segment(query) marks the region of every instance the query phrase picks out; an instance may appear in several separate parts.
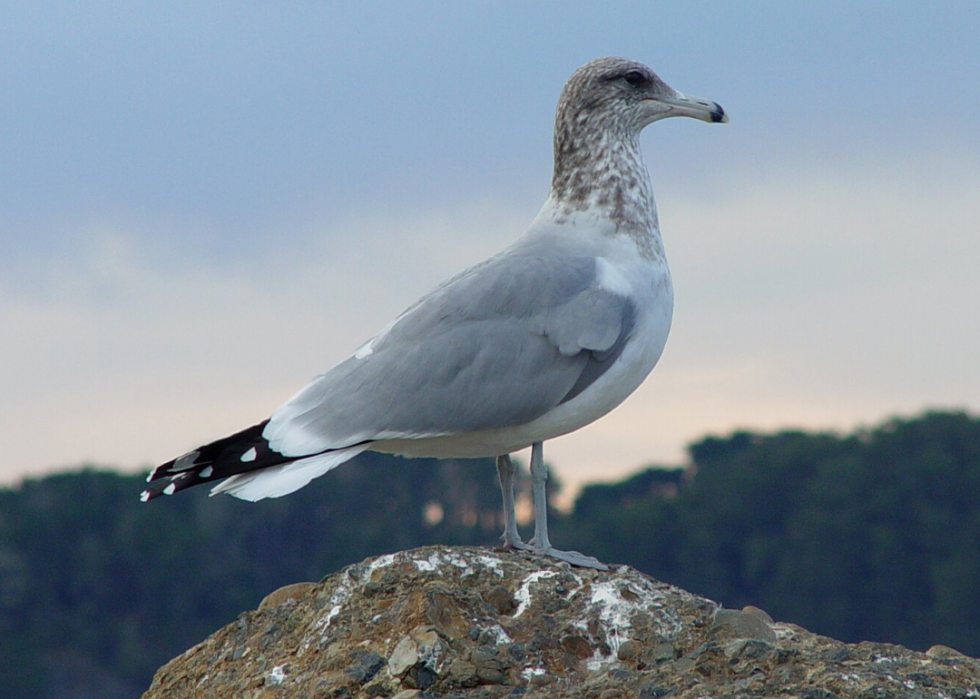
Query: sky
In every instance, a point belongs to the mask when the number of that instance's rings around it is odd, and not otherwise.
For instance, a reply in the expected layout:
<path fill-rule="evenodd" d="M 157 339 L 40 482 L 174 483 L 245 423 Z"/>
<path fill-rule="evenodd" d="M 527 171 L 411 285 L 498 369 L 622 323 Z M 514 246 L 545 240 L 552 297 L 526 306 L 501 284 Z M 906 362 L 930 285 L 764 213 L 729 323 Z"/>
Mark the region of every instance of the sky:
<path fill-rule="evenodd" d="M 652 125 L 642 136 L 677 296 L 671 338 L 656 370 L 630 399 L 599 422 L 546 444 L 545 457 L 572 491 L 584 482 L 619 479 L 651 463 L 683 464 L 686 445 L 708 434 L 788 428 L 848 430 L 930 408 L 980 410 L 980 46 L 980 15 L 974 2 L 628 2 L 232 3 L 0 2 L 0 485 L 88 463 L 139 470 L 261 420 L 315 375 L 341 360 L 433 285 L 507 246 L 522 234 L 549 192 L 553 114 L 561 85 L 576 67 L 600 55 L 623 55 L 646 62 L 673 88 L 720 102 L 732 118 L 726 126 L 676 118 Z"/>

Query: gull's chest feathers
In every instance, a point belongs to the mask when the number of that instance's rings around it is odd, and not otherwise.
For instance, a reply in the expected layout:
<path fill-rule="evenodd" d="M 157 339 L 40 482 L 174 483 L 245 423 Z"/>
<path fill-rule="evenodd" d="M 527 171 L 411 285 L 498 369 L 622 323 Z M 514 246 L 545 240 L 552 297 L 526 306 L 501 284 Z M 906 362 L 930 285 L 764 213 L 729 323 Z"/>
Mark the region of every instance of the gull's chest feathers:
<path fill-rule="evenodd" d="M 623 234 L 610 219 L 580 212 L 564 216 L 559 224 L 545 218 L 549 208 L 547 204 L 525 238 L 543 241 L 561 236 L 564 245 L 596 259 L 596 285 L 603 290 L 629 300 L 635 314 L 620 354 L 615 363 L 581 395 L 559 406 L 529 425 L 533 437 L 554 430 L 547 438 L 576 430 L 611 411 L 633 392 L 650 373 L 662 354 L 670 330 L 673 307 L 673 286 L 659 231 L 655 226 L 638 236 L 634 230 Z"/>

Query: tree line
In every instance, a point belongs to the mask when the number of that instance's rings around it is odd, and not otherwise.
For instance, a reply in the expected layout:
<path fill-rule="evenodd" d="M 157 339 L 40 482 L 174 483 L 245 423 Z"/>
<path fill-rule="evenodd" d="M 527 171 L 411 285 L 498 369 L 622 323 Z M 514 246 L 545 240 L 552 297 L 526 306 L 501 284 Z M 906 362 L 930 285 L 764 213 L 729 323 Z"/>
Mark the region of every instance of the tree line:
<path fill-rule="evenodd" d="M 501 530 L 500 500 L 493 460 L 406 460 L 369 452 L 286 498 L 247 503 L 228 497 L 209 498 L 204 488 L 144 505 L 137 500 L 143 477 L 89 469 L 29 480 L 0 493 L 0 697 L 87 696 L 134 697 L 146 688 L 156 668 L 256 604 L 274 588 L 296 581 L 317 579 L 368 556 L 433 543 L 495 545 Z M 846 641 L 890 641 L 922 650 L 938 642 L 980 656 L 980 419 L 961 413 L 932 412 L 845 435 L 794 431 L 765 434 L 746 432 L 704 438 L 690 446 L 688 467 L 650 468 L 622 482 L 585 487 L 570 513 L 552 513 L 553 541 L 609 561 L 624 564 L 736 608 L 753 603 L 776 617 Z"/>

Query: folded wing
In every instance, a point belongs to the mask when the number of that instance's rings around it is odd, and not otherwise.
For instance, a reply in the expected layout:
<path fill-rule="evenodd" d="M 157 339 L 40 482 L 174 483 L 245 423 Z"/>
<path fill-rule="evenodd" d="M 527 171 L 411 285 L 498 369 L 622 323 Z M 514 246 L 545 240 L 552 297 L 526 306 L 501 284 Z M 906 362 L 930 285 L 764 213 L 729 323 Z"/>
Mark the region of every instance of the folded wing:
<path fill-rule="evenodd" d="M 405 312 L 396 322 L 359 352 L 316 379 L 272 415 L 264 433 L 273 449 L 295 457 L 379 439 L 424 438 L 526 424 L 582 392 L 616 361 L 633 327 L 634 307 L 630 299 L 598 285 L 597 258 L 585 256 L 554 257 L 544 255 L 504 253 L 448 281 Z"/>

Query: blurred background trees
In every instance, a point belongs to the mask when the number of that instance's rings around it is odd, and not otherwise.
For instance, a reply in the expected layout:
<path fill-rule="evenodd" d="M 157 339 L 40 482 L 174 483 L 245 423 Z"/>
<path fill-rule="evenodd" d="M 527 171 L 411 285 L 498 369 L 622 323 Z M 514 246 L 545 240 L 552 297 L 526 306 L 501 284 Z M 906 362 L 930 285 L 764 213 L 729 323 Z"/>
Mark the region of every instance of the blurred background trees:
<path fill-rule="evenodd" d="M 0 697 L 134 697 L 146 688 L 156 668 L 200 640 L 283 584 L 319 578 L 368 556 L 433 543 L 494 545 L 501 528 L 499 492 L 492 460 L 450 461 L 408 460 L 368 453 L 286 498 L 251 504 L 198 489 L 146 505 L 137 501 L 143 478 L 90 469 L 33 480 L 0 492 Z M 587 486 L 577 498 L 572 513 L 553 513 L 553 541 L 609 561 L 629 564 L 653 576 L 736 608 L 753 603 L 776 617 L 846 641 L 886 640 L 922 650 L 938 642 L 980 656 L 980 419 L 961 413 L 929 413 L 846 435 L 792 431 L 704 438 L 690 447 L 690 464 L 682 468 L 651 468 L 618 483 Z"/>

